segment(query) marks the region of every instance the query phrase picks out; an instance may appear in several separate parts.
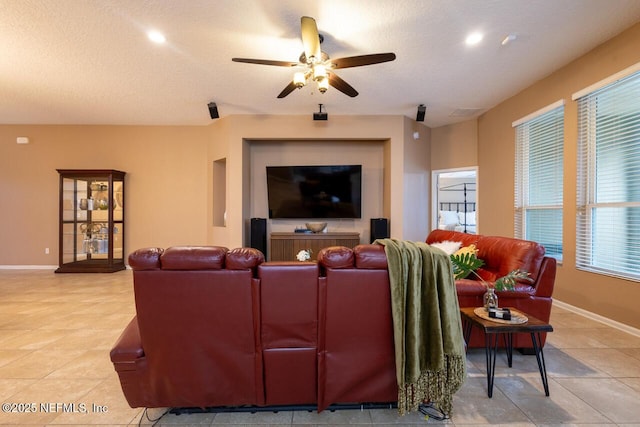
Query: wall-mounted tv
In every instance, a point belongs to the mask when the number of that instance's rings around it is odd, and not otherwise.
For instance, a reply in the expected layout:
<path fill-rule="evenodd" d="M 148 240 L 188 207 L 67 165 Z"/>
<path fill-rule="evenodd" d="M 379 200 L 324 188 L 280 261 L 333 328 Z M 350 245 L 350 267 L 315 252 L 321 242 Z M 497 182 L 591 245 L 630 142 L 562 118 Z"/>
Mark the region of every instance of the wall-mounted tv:
<path fill-rule="evenodd" d="M 362 172 L 362 165 L 324 165 L 320 166 L 266 166 L 269 218 L 282 218 L 314 219 L 321 218 L 361 218 Z"/>

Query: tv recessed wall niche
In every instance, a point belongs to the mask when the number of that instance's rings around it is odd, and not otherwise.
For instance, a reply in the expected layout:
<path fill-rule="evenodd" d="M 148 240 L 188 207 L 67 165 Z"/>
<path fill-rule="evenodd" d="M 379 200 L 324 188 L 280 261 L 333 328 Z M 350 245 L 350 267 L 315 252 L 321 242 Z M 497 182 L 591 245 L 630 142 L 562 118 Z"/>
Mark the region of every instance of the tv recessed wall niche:
<path fill-rule="evenodd" d="M 362 204 L 362 165 L 315 165 L 311 166 L 266 166 L 269 218 L 274 219 L 282 218 L 313 219 L 334 218 L 338 219 L 349 218 L 361 218 Z"/>

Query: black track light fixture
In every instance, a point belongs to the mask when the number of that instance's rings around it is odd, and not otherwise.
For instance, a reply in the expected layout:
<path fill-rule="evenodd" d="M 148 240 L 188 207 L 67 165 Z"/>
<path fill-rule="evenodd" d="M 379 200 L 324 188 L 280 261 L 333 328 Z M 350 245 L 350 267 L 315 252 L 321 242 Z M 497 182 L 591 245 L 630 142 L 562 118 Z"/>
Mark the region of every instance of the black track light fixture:
<path fill-rule="evenodd" d="M 426 107 L 424 104 L 420 104 L 417 109 L 417 113 L 416 120 L 418 122 L 424 122 L 425 119 Z"/>

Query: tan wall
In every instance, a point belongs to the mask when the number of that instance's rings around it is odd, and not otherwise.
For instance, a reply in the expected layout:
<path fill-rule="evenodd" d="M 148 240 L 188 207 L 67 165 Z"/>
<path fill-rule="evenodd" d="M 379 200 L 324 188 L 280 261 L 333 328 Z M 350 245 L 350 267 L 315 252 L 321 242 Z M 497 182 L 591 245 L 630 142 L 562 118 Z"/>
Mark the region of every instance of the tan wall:
<path fill-rule="evenodd" d="M 208 141 L 207 127 L 76 126 L 0 126 L 0 213 L 0 265 L 58 265 L 58 214 L 59 176 L 56 169 L 114 169 L 126 171 L 126 218 L 125 243 L 127 252 L 143 246 L 166 246 L 178 244 L 206 244 L 207 167 L 205 154 Z M 29 145 L 18 145 L 15 140 L 19 135 L 31 138 Z M 44 254 L 48 246 L 50 254 Z"/>
<path fill-rule="evenodd" d="M 315 141 L 313 150 L 332 150 L 324 156 L 342 164 L 346 153 L 352 151 L 349 163 L 362 154 L 359 150 L 366 145 L 364 163 L 370 164 L 377 183 L 367 187 L 367 215 L 357 224 L 343 224 L 343 230 L 360 231 L 363 241 L 368 239 L 369 217 L 390 217 L 393 237 L 422 240 L 428 231 L 420 221 L 404 215 L 407 210 L 420 219 L 429 217 L 423 201 L 428 199 L 428 186 L 415 188 L 409 183 L 423 181 L 412 178 L 417 174 L 429 175 L 428 161 L 429 129 L 417 124 L 422 134 L 419 141 L 413 139 L 413 121 L 403 116 L 331 117 L 328 122 L 315 122 L 306 116 L 232 116 L 203 127 L 85 126 L 0 125 L 0 213 L 0 265 L 34 265 L 55 266 L 58 262 L 58 169 L 117 169 L 127 172 L 125 248 L 127 253 L 144 246 L 167 246 L 181 244 L 214 244 L 236 247 L 247 243 L 246 221 L 261 214 L 259 202 L 253 202 L 251 150 L 259 140 L 288 141 Z M 227 213 L 227 224 L 214 224 L 214 191 L 216 187 L 213 162 L 221 159 L 225 169 L 224 209 Z M 286 155 L 295 162 L 314 153 L 285 144 L 269 155 Z M 17 136 L 28 136 L 32 142 L 27 145 L 16 144 Z M 323 147 L 323 141 L 342 141 Z M 405 173 L 412 175 L 405 181 Z"/>
<path fill-rule="evenodd" d="M 480 117 L 478 153 L 479 157 L 479 200 L 484 211 L 491 215 L 483 215 L 482 224 L 483 234 L 490 234 L 512 236 L 514 228 L 514 149 L 515 133 L 512 122 L 561 99 L 565 100 L 564 203 L 563 241 L 564 261 L 558 270 L 554 297 L 567 303 L 635 327 L 640 327 L 640 309 L 637 303 L 640 299 L 640 283 L 612 278 L 601 275 L 579 271 L 575 267 L 576 168 L 577 106 L 571 99 L 572 94 L 640 61 L 640 24 L 637 24 L 606 43 L 497 106 Z"/>
<path fill-rule="evenodd" d="M 407 186 L 406 174 L 412 173 L 421 168 L 426 177 L 430 173 L 428 156 L 429 136 L 428 128 L 420 125 L 422 146 L 419 150 L 413 137 L 413 121 L 403 116 L 330 116 L 327 122 L 314 121 L 306 116 L 231 116 L 223 119 L 223 124 L 212 129 L 212 138 L 209 150 L 209 168 L 213 167 L 213 161 L 222 158 L 227 158 L 226 200 L 227 227 L 211 226 L 209 231 L 210 241 L 230 247 L 245 245 L 248 241 L 246 222 L 255 211 L 250 197 L 251 189 L 251 149 L 262 141 L 318 141 L 343 141 L 345 148 L 354 147 L 363 141 L 383 141 L 384 186 L 377 190 L 383 194 L 382 215 L 390 220 L 392 237 L 419 240 L 424 239 L 428 231 L 427 224 L 408 224 L 405 220 L 405 211 L 410 208 L 414 214 L 428 219 L 428 210 L 421 201 L 428 198 L 428 186 Z M 368 225 L 348 231 L 359 231 L 364 242 Z M 412 153 L 411 163 L 404 158 L 407 150 Z M 288 144 L 281 144 L 285 151 Z"/>
<path fill-rule="evenodd" d="M 411 119 L 404 117 L 404 132 L 405 136 L 403 151 L 404 155 L 403 166 L 404 205 L 403 210 L 404 239 L 423 241 L 430 230 L 430 223 L 431 171 L 429 167 L 430 157 L 432 153 L 431 146 L 431 129 Z"/>
<path fill-rule="evenodd" d="M 478 123 L 476 119 L 474 119 L 450 125 L 438 127 L 431 130 L 432 140 L 431 161 L 430 165 L 432 170 L 448 169 L 468 167 L 474 167 L 478 165 L 478 155 L 477 151 L 478 143 Z"/>

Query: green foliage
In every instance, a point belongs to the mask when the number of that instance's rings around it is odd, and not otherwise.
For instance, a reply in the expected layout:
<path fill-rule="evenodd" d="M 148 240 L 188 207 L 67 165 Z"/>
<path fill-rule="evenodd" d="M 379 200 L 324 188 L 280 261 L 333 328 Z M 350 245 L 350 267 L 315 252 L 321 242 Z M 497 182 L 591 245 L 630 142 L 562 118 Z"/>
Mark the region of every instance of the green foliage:
<path fill-rule="evenodd" d="M 517 269 L 510 272 L 506 275 L 496 280 L 495 285 L 495 289 L 499 291 L 508 290 L 514 290 L 515 286 L 517 280 L 525 280 L 533 283 L 533 279 L 531 279 L 529 273 L 518 269 Z"/>
<path fill-rule="evenodd" d="M 480 260 L 474 253 L 468 252 L 463 253 L 451 255 L 451 260 L 453 265 L 454 279 L 461 279 L 466 278 L 469 274 L 474 273 L 476 269 L 484 265 L 484 261 Z"/>
<path fill-rule="evenodd" d="M 451 255 L 450 257 L 452 262 L 454 277 L 456 280 L 466 278 L 471 274 L 475 275 L 486 287 L 491 286 L 477 274 L 476 270 L 484 265 L 484 261 L 476 257 L 475 252 L 464 252 Z M 496 280 L 494 284 L 494 288 L 499 291 L 510 290 L 514 290 L 517 280 L 524 280 L 533 282 L 528 272 L 517 269 L 510 272 L 506 275 Z"/>

